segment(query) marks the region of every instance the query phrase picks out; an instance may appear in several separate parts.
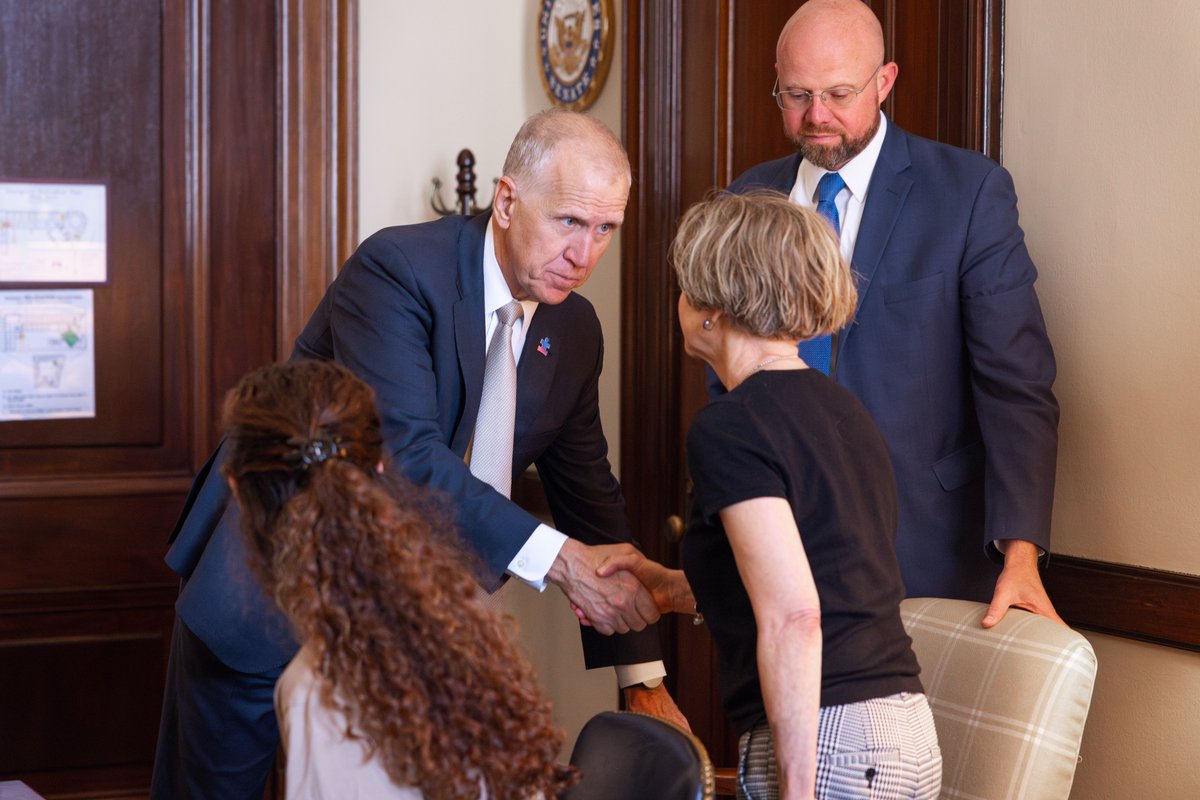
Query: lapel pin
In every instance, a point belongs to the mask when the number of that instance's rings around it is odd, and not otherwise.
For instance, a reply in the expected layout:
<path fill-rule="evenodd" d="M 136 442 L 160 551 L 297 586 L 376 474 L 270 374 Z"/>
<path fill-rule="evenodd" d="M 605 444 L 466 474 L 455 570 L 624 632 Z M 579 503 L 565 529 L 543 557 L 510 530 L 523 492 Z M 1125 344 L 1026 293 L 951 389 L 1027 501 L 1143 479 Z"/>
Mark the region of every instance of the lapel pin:
<path fill-rule="evenodd" d="M 549 356 L 551 348 L 550 337 L 544 337 L 539 342 L 537 350 L 543 356 Z"/>

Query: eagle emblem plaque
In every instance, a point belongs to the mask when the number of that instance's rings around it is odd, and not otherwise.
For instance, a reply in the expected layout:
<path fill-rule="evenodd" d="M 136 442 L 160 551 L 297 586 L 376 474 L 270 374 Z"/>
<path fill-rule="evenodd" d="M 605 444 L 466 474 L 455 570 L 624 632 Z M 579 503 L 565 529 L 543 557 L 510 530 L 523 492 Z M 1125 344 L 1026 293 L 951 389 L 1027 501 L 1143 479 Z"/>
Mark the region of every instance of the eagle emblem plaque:
<path fill-rule="evenodd" d="M 553 104 L 577 111 L 584 110 L 593 104 L 602 90 L 611 61 L 612 39 L 612 0 L 542 0 L 538 21 L 539 70 L 544 87 Z"/>

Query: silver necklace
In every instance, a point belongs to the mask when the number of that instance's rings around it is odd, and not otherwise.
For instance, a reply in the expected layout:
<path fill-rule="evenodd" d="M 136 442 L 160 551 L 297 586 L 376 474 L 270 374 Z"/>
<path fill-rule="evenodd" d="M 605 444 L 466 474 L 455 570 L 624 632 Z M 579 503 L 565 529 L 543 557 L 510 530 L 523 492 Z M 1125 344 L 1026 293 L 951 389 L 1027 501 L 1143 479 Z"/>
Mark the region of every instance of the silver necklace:
<path fill-rule="evenodd" d="M 793 354 L 791 355 L 780 355 L 767 358 L 757 363 L 748 370 L 738 383 L 743 382 L 751 376 L 769 365 L 776 362 L 793 359 L 799 360 L 799 355 Z"/>

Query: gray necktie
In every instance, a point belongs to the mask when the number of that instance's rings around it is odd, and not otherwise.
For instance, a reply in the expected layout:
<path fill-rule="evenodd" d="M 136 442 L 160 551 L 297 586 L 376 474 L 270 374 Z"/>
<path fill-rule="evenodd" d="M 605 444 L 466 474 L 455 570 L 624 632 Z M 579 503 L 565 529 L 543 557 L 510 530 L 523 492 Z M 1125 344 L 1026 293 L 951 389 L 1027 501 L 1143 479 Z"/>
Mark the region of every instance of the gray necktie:
<path fill-rule="evenodd" d="M 516 397 L 516 364 L 512 350 L 511 337 L 515 321 L 523 317 L 523 309 L 519 301 L 514 300 L 497 310 L 498 322 L 488 347 L 480 405 L 475 425 L 470 464 L 471 473 L 489 484 L 506 497 L 510 496 L 512 476 L 512 455 L 514 436 Z"/>

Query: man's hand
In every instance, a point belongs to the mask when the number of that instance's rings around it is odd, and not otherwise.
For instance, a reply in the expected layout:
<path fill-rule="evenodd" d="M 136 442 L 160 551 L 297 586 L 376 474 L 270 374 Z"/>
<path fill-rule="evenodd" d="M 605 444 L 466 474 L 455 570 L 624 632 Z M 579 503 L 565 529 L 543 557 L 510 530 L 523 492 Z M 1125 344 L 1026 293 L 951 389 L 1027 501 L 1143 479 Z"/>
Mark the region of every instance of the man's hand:
<path fill-rule="evenodd" d="M 674 723 L 690 732 L 691 728 L 689 724 L 666 689 L 665 684 L 661 684 L 653 689 L 649 689 L 641 685 L 630 686 L 623 689 L 626 709 L 661 718 Z"/>
<path fill-rule="evenodd" d="M 653 598 L 631 573 L 622 572 L 606 577 L 597 576 L 596 569 L 606 559 L 638 552 L 629 544 L 589 546 L 573 539 L 567 539 L 547 574 L 547 578 L 562 590 L 572 604 L 582 612 L 599 633 L 606 635 L 641 630 L 658 619 L 660 614 Z"/>
<path fill-rule="evenodd" d="M 1037 568 L 1038 547 L 1030 541 L 1015 540 L 1004 540 L 1005 563 L 996 585 L 994 596 L 982 623 L 982 628 L 992 628 L 1001 621 L 1010 607 L 1018 607 L 1048 618 L 1065 625 L 1055 610 L 1044 588 Z"/>
<path fill-rule="evenodd" d="M 693 615 L 697 613 L 696 602 L 689 583 L 681 570 L 667 568 L 661 564 L 647 558 L 636 550 L 631 553 L 607 557 L 597 569 L 597 574 L 602 577 L 610 576 L 621 570 L 629 571 L 652 595 L 659 611 L 663 613 L 675 612 Z"/>

